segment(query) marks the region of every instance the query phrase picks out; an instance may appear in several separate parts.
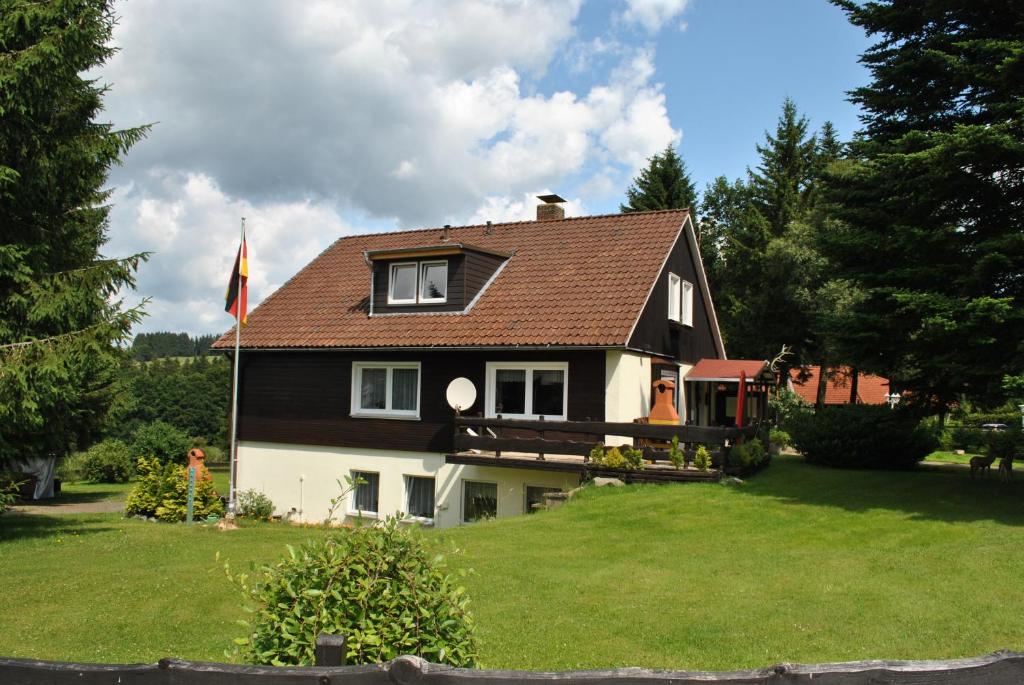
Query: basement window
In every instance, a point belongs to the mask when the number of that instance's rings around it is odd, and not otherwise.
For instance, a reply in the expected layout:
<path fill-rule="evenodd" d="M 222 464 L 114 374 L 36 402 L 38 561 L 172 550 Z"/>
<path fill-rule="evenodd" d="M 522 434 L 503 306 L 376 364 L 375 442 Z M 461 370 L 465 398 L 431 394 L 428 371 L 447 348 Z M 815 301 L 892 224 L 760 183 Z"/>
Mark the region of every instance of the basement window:
<path fill-rule="evenodd" d="M 497 517 L 497 485 L 493 483 L 469 481 L 465 480 L 463 484 L 463 522 L 467 523 L 485 519 Z"/>
<path fill-rule="evenodd" d="M 379 474 L 374 472 L 352 471 L 352 479 L 356 485 L 353 494 L 353 512 L 359 514 L 377 514 L 379 510 Z"/>
<path fill-rule="evenodd" d="M 413 476 L 405 476 L 407 496 L 406 501 L 407 517 L 418 520 L 433 520 L 435 513 L 435 479 L 431 477 Z"/>

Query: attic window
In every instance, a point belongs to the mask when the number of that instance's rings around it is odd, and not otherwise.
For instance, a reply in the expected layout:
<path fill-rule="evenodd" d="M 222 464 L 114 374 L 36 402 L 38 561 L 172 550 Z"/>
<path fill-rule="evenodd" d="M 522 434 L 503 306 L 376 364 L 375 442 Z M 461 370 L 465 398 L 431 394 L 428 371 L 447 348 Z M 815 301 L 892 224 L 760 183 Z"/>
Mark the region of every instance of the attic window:
<path fill-rule="evenodd" d="M 388 293 L 388 305 L 428 304 L 445 303 L 447 299 L 448 261 L 425 261 L 423 262 L 401 262 L 391 264 Z"/>

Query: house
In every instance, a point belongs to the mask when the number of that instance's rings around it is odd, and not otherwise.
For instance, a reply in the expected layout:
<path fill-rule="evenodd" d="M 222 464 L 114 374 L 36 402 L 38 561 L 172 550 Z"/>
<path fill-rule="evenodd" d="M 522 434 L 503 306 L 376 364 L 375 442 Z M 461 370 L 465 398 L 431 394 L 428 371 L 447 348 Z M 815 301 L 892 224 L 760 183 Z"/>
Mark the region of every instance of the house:
<path fill-rule="evenodd" d="M 742 378 L 746 386 L 746 404 L 744 416 L 748 422 L 766 418 L 768 408 L 767 401 L 770 388 L 775 386 L 775 374 L 771 370 L 767 361 L 715 359 L 702 359 L 684 375 L 684 384 L 686 403 L 686 415 L 691 423 L 700 425 L 731 426 L 736 424 L 739 384 Z"/>
<path fill-rule="evenodd" d="M 580 474 L 547 469 L 461 464 L 452 459 L 454 410 L 446 403 L 446 389 L 455 378 L 470 379 L 477 397 L 462 415 L 562 421 L 631 422 L 649 414 L 654 380 L 680 380 L 702 359 L 724 359 L 725 354 L 688 210 L 566 218 L 558 196 L 544 196 L 533 221 L 355 235 L 339 239 L 254 310 L 240 336 L 237 488 L 265 491 L 279 511 L 308 520 L 322 519 L 344 476 L 359 476 L 364 482 L 345 504 L 345 513 L 367 517 L 396 513 L 441 527 L 492 516 L 526 513 L 550 490 L 576 487 Z M 233 330 L 214 344 L 214 349 L 233 352 Z M 675 401 L 684 423 L 690 401 L 684 389 Z"/>
<path fill-rule="evenodd" d="M 848 404 L 853 403 L 879 405 L 886 404 L 890 386 L 888 379 L 871 374 L 858 373 L 855 402 L 850 398 L 853 391 L 853 371 L 848 367 L 837 367 L 829 371 L 827 379 L 825 401 L 826 405 Z M 820 366 L 807 366 L 791 370 L 787 388 L 799 395 L 804 401 L 812 405 L 816 404 L 820 370 Z"/>

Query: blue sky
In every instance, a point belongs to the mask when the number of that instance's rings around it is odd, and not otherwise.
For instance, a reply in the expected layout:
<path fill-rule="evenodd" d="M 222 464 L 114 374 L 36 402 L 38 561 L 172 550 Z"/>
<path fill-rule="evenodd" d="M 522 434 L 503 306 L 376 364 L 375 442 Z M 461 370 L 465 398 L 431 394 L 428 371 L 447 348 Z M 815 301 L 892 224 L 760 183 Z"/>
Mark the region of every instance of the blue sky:
<path fill-rule="evenodd" d="M 137 297 L 152 297 L 143 330 L 223 331 L 232 323 L 222 311 L 223 284 L 233 260 L 240 218 L 247 216 L 251 265 L 250 302 L 256 305 L 337 238 L 352 233 L 530 218 L 537 194 L 555 191 L 567 198 L 569 215 L 615 212 L 631 180 L 649 156 L 675 141 L 699 190 L 718 174 L 736 178 L 757 162 L 755 147 L 775 124 L 784 97 L 791 96 L 815 128 L 830 119 L 846 139 L 857 126 L 857 112 L 844 93 L 868 79 L 856 60 L 869 41 L 825 0 L 378 0 L 218 3 L 195 0 L 119 0 L 114 42 L 121 51 L 97 74 L 113 87 L 106 100 L 108 117 L 119 126 L 158 122 L 150 136 L 132 150 L 110 179 L 116 187 L 107 255 L 147 250 L 155 254 L 140 272 Z"/>

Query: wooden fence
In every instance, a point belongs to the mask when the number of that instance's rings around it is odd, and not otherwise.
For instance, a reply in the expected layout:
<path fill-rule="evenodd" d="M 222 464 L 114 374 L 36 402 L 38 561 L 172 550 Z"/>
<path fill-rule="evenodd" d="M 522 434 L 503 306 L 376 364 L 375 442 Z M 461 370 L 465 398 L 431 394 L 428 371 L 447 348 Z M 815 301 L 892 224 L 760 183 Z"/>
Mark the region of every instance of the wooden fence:
<path fill-rule="evenodd" d="M 643 450 L 645 459 L 656 461 L 668 461 L 668 451 L 663 447 L 644 445 L 643 442 L 667 444 L 676 436 L 687 453 L 688 458 L 692 459 L 694 444 L 708 444 L 718 459 L 727 452 L 726 444 L 756 437 L 758 429 L 755 425 L 742 428 L 585 421 L 556 421 L 466 417 L 454 418 L 454 446 L 456 451 L 481 450 L 494 452 L 499 458 L 503 452 L 516 452 L 537 454 L 541 459 L 546 454 L 583 456 L 585 461 L 596 443 L 604 441 L 606 435 L 620 436 L 635 440 Z M 472 430 L 476 435 L 468 434 L 467 429 Z"/>
<path fill-rule="evenodd" d="M 272 667 L 231 665 L 165 659 L 156 664 L 132 665 L 76 664 L 0 658 L 0 682 L 4 685 L 693 685 L 715 683 L 734 685 L 779 685 L 788 684 L 829 685 L 920 685 L 924 684 L 995 685 L 1018 685 L 1024 681 L 1024 653 L 999 652 L 988 656 L 948 661 L 870 661 L 806 666 L 785 664 L 757 670 L 724 672 L 662 671 L 634 668 L 596 671 L 544 672 L 457 669 L 426 662 L 416 657 L 404 656 L 386 664 L 362 666 Z"/>

